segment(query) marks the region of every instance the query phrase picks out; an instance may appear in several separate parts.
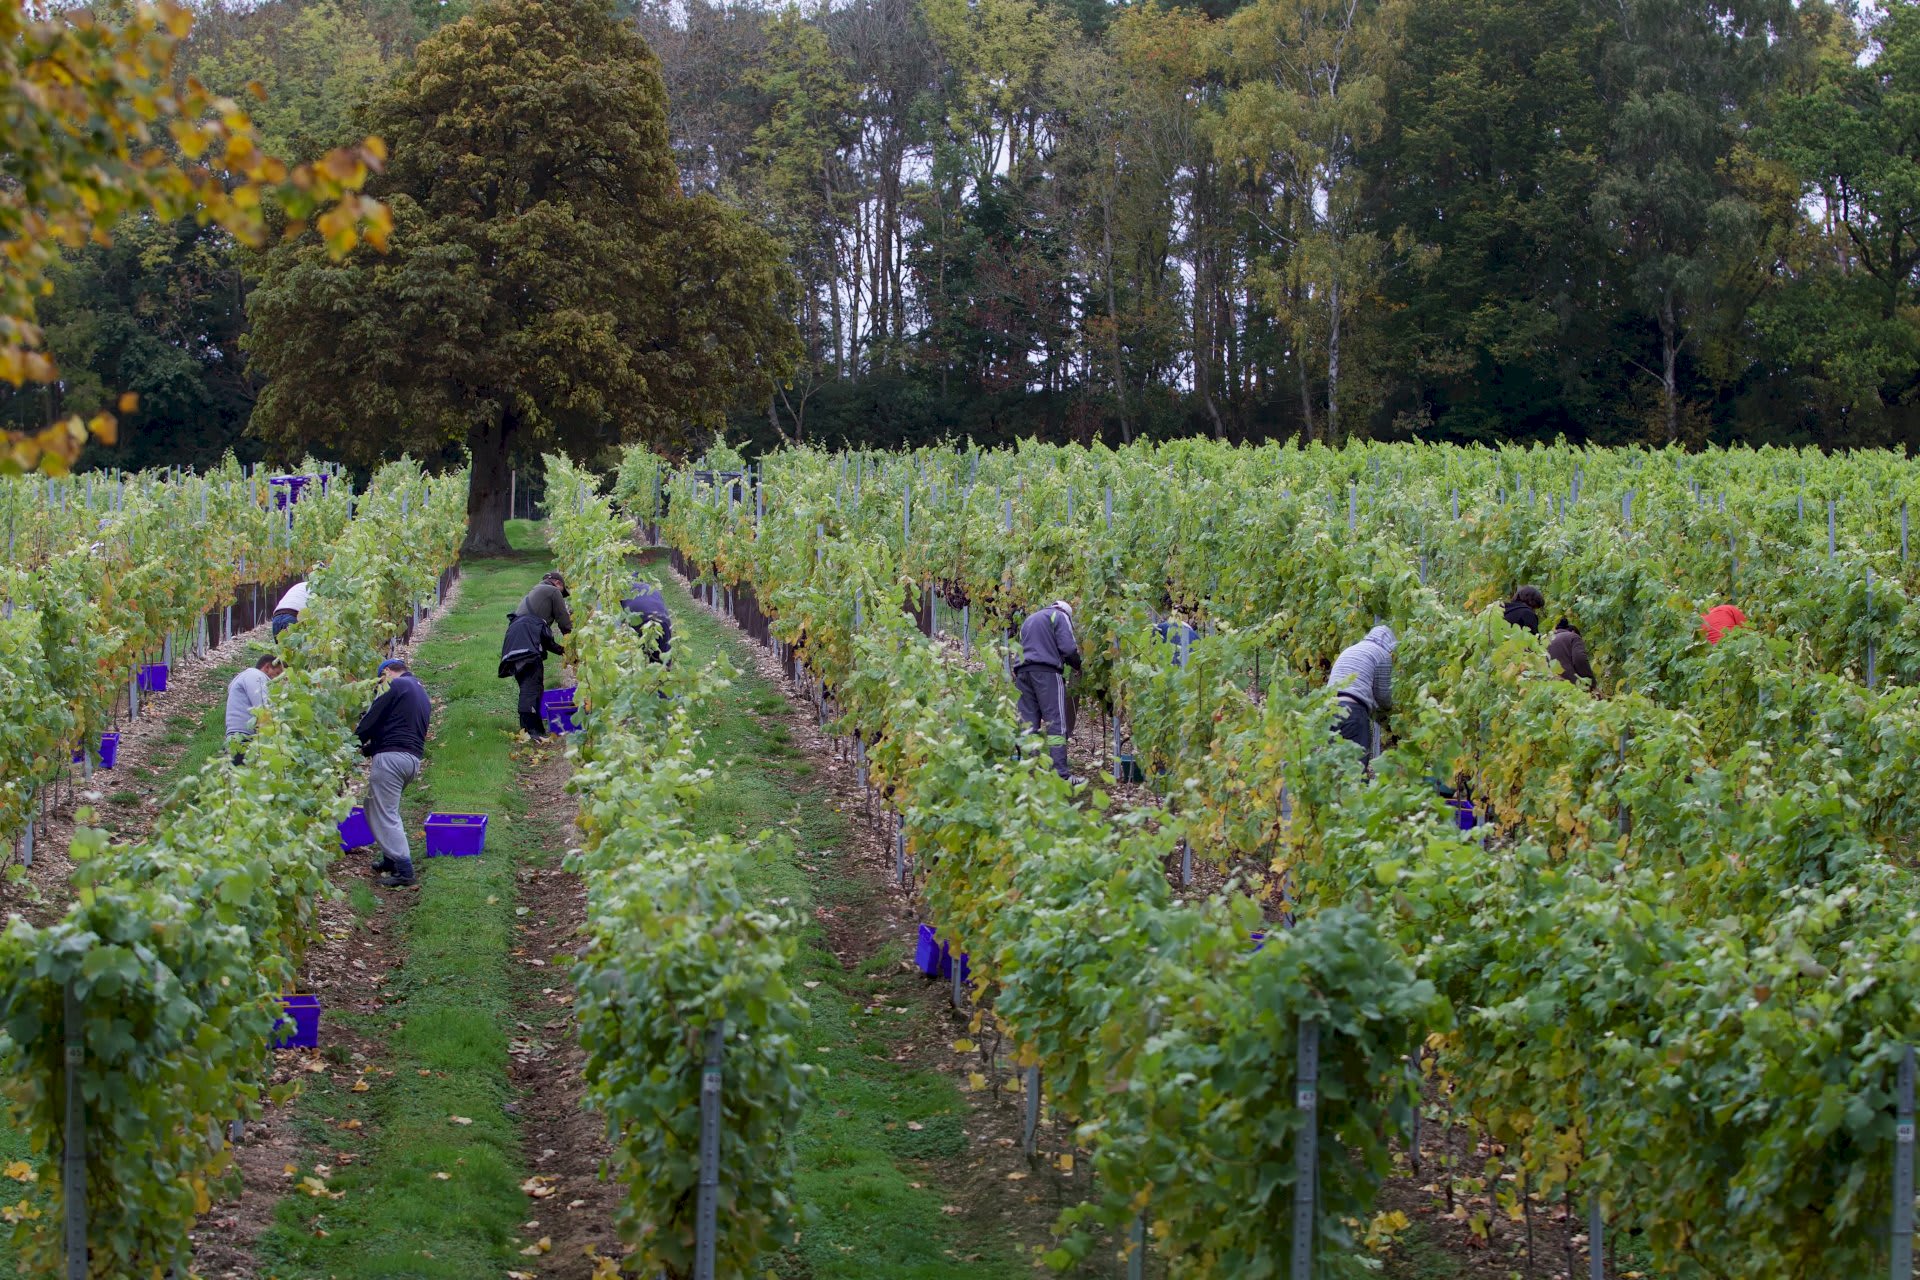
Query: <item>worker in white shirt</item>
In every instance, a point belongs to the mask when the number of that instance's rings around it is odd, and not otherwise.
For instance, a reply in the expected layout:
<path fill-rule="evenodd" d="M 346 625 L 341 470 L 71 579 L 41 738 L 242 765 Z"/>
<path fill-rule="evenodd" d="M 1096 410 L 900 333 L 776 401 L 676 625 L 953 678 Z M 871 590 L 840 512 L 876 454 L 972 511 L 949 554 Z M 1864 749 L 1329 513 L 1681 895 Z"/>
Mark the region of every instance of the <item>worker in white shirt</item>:
<path fill-rule="evenodd" d="M 292 585 L 275 605 L 271 619 L 271 635 L 276 641 L 284 630 L 298 620 L 299 613 L 307 607 L 309 590 L 307 581 L 303 578 Z"/>
<path fill-rule="evenodd" d="M 262 654 L 254 665 L 239 672 L 229 683 L 225 724 L 228 748 L 232 754 L 232 763 L 237 766 L 244 764 L 246 746 L 254 734 L 256 713 L 267 705 L 269 681 L 284 670 L 283 664 L 272 654 Z"/>

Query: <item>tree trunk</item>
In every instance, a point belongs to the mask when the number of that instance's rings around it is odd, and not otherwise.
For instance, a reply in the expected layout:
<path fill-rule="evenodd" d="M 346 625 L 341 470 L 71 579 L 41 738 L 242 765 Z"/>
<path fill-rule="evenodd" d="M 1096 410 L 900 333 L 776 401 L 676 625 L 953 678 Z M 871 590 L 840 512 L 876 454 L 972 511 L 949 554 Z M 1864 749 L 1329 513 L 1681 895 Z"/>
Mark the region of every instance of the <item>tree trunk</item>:
<path fill-rule="evenodd" d="M 1662 377 L 1665 406 L 1666 444 L 1677 444 L 1679 435 L 1677 381 L 1678 327 L 1671 291 L 1664 298 L 1661 316 L 1661 327 L 1663 366 Z"/>
<path fill-rule="evenodd" d="M 1326 433 L 1327 442 L 1331 447 L 1340 444 L 1339 425 L 1340 335 L 1342 320 L 1341 286 L 1337 271 L 1330 287 L 1328 351 L 1328 387 Z"/>
<path fill-rule="evenodd" d="M 467 444 L 471 456 L 467 534 L 462 549 L 462 556 L 506 555 L 511 549 L 503 527 L 507 516 L 509 476 L 507 443 L 514 426 L 511 411 L 503 411 L 500 420 L 470 429 Z"/>
<path fill-rule="evenodd" d="M 1118 318 L 1112 228 L 1113 214 L 1111 193 L 1103 193 L 1102 216 L 1104 268 L 1109 329 L 1109 345 L 1115 402 L 1123 443 L 1131 445 L 1133 433 L 1127 406 L 1127 391 Z"/>

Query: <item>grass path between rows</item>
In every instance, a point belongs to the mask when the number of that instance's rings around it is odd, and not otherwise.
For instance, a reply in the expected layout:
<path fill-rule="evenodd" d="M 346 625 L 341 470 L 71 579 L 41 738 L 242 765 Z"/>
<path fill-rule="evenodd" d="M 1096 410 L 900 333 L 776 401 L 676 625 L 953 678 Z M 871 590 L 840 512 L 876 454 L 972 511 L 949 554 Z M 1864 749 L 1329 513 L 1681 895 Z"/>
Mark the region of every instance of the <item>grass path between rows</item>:
<path fill-rule="evenodd" d="M 562 815 L 531 815 L 512 754 L 513 688 L 496 673 L 504 617 L 549 563 L 536 531 L 516 522 L 509 530 L 521 555 L 464 562 L 460 598 L 414 655 L 413 667 L 438 703 L 422 779 L 408 794 L 405 812 L 420 882 L 404 909 L 396 1003 L 376 1015 L 329 1014 L 384 1050 L 349 1087 L 316 1075 L 298 1106 L 312 1159 L 298 1170 L 303 1177 L 326 1165 L 321 1181 L 340 1198 L 288 1194 L 256 1252 L 264 1276 L 462 1280 L 502 1276 L 518 1259 L 517 1223 L 526 1216 L 522 1161 L 509 1081 L 510 969 L 517 865 L 558 857 Z M 426 811 L 490 814 L 483 856 L 426 859 L 418 842 Z"/>
<path fill-rule="evenodd" d="M 843 966 L 829 948 L 819 911 L 858 916 L 873 908 L 874 891 L 852 871 L 849 820 L 838 811 L 787 727 L 791 706 L 777 688 L 754 671 L 754 646 L 692 599 L 662 561 L 650 573 L 662 583 L 675 620 L 675 661 L 704 663 L 720 652 L 743 673 L 716 699 L 704 730 L 706 750 L 721 782 L 702 802 L 695 824 L 699 830 L 749 836 L 768 829 L 790 833 L 799 856 L 768 853 L 747 878 L 769 898 L 791 897 L 815 920 L 806 930 L 793 985 L 805 991 L 814 1016 L 802 1039 L 803 1059 L 823 1066 L 798 1136 L 801 1230 L 797 1245 L 773 1264 L 778 1275 L 796 1280 L 981 1280 L 1032 1275 L 1032 1268 L 1003 1230 L 949 1217 L 945 1167 L 967 1156 L 966 1103 L 949 1076 L 892 1061 L 909 1030 L 902 1019 L 867 1014 L 886 975 L 896 972 L 905 952 L 885 946 L 855 970 Z"/>

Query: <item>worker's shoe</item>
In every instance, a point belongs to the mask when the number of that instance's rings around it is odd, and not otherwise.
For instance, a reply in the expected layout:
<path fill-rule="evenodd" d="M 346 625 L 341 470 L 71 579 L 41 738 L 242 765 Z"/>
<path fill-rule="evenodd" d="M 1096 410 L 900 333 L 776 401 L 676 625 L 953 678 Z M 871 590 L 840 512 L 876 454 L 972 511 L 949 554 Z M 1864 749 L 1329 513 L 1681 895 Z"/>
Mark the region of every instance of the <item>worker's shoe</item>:
<path fill-rule="evenodd" d="M 383 853 L 370 864 L 370 871 L 375 874 L 390 872 L 394 869 L 394 865 L 390 857 Z"/>
<path fill-rule="evenodd" d="M 417 877 L 412 874 L 402 876 L 391 872 L 380 876 L 379 882 L 383 887 L 392 888 L 408 888 L 417 886 Z"/>

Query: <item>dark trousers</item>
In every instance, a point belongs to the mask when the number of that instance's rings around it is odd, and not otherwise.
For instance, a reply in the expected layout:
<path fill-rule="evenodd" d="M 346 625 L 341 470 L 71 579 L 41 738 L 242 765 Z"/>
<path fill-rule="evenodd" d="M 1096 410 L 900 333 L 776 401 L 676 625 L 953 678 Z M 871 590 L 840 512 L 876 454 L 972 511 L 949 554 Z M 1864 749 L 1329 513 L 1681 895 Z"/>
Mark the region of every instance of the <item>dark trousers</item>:
<path fill-rule="evenodd" d="M 273 615 L 271 619 L 271 638 L 276 640 L 283 631 L 297 620 L 297 614 L 293 612 L 281 612 Z"/>
<path fill-rule="evenodd" d="M 519 727 L 535 737 L 544 736 L 547 730 L 541 716 L 541 699 L 544 692 L 544 661 L 529 661 L 518 668 L 516 675 L 519 690 L 518 705 Z"/>
<path fill-rule="evenodd" d="M 1063 778 L 1070 777 L 1067 749 L 1064 740 L 1066 733 L 1064 677 L 1060 671 L 1039 665 L 1022 665 L 1013 670 L 1018 697 L 1018 711 L 1024 728 L 1063 739 L 1049 748 L 1054 770 Z"/>
<path fill-rule="evenodd" d="M 1337 700 L 1341 715 L 1334 727 L 1338 735 L 1359 747 L 1363 766 L 1369 766 L 1374 756 L 1374 722 L 1368 707 L 1354 699 L 1343 697 Z"/>

